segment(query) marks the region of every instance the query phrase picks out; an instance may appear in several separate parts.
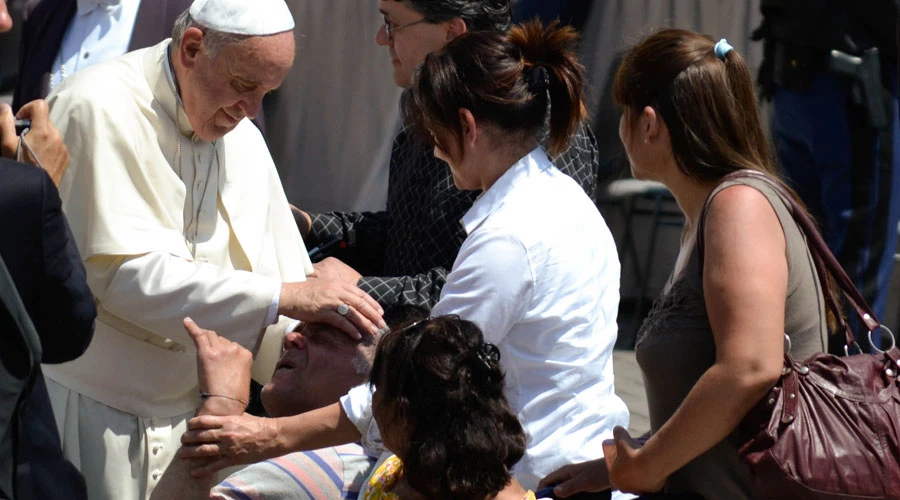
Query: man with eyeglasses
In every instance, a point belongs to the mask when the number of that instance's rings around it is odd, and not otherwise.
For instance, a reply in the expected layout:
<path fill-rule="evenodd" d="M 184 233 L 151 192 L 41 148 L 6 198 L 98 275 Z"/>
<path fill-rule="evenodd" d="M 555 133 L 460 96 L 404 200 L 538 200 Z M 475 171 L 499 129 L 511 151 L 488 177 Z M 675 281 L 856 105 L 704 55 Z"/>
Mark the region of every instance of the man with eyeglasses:
<path fill-rule="evenodd" d="M 480 192 L 466 192 L 455 189 L 447 163 L 434 157 L 432 148 L 402 130 L 395 138 L 391 155 L 386 210 L 379 212 L 350 213 L 346 212 L 310 213 L 295 209 L 295 217 L 309 247 L 340 239 L 342 248 L 331 257 L 315 265 L 318 275 L 340 279 L 359 286 L 385 307 L 395 304 L 431 307 L 436 303 L 465 235 L 465 231 L 459 222 Z M 512 9 L 509 0 L 379 0 L 378 7 L 385 24 L 376 34 L 375 42 L 389 50 L 395 84 L 404 88 L 410 85 L 412 72 L 429 53 L 440 50 L 451 40 L 469 30 L 507 32 L 511 25 Z M 585 125 L 578 132 L 569 150 L 554 161 L 558 168 L 575 179 L 593 200 L 599 161 L 594 135 Z"/>

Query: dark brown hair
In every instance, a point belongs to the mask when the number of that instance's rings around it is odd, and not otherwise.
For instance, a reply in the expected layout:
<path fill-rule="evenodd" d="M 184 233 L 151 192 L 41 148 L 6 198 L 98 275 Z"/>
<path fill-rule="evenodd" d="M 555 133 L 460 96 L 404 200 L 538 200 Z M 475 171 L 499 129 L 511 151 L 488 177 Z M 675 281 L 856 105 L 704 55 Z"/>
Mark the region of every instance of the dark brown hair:
<path fill-rule="evenodd" d="M 654 107 L 668 127 L 676 162 L 684 174 L 697 180 L 714 181 L 735 170 L 752 169 L 775 175 L 773 153 L 760 122 L 754 83 L 743 58 L 733 49 L 721 60 L 714 53 L 715 42 L 711 37 L 686 30 L 666 29 L 651 35 L 627 52 L 615 76 L 612 98 L 631 116 L 638 116 L 646 106 Z"/>
<path fill-rule="evenodd" d="M 469 32 L 451 41 L 442 52 L 430 54 L 414 74 L 412 85 L 404 93 L 401 105 L 407 127 L 425 141 L 447 150 L 432 132 L 449 132 L 462 147 L 463 135 L 459 114 L 461 108 L 468 109 L 476 119 L 491 123 L 504 132 L 521 135 L 522 142 L 531 141 L 535 143 L 546 122 L 549 106 L 549 153 L 555 157 L 565 150 L 572 136 L 587 114 L 583 101 L 583 70 L 573 50 L 577 39 L 577 33 L 570 27 L 554 22 L 544 29 L 538 20 L 514 26 L 507 35 L 489 32 Z"/>
<path fill-rule="evenodd" d="M 411 425 L 408 447 L 404 460 L 404 474 L 410 486 L 425 497 L 433 499 L 465 499 L 493 497 L 511 481 L 510 469 L 523 457 L 526 447 L 525 432 L 504 396 L 504 375 L 499 365 L 499 350 L 485 343 L 480 329 L 473 323 L 454 316 L 443 316 L 414 323 L 402 330 L 393 330 L 382 338 L 377 347 L 370 381 L 383 396 L 382 404 L 390 405 L 401 422 Z M 378 426 L 394 424 L 380 421 Z"/>
<path fill-rule="evenodd" d="M 776 170 L 773 150 L 761 124 L 755 87 L 750 73 L 742 57 L 734 50 L 730 50 L 720 59 L 714 52 L 715 43 L 712 37 L 683 29 L 665 29 L 649 36 L 626 53 L 615 77 L 612 97 L 629 117 L 637 117 L 647 105 L 655 109 L 668 128 L 674 157 L 680 170 L 690 178 L 705 182 L 715 182 L 731 172 L 743 169 L 762 171 L 780 182 L 805 211 L 805 206 L 796 194 L 780 177 Z M 831 288 L 836 298 L 842 297 L 830 275 L 821 286 Z M 829 327 L 833 330 L 838 323 L 830 308 L 826 308 Z"/>
<path fill-rule="evenodd" d="M 512 21 L 512 8 L 509 0 L 406 0 L 410 7 L 424 16 L 427 22 L 434 24 L 446 21 L 455 18 L 460 18 L 464 20 L 469 30 L 476 31 L 492 31 L 505 34 L 509 29 Z"/>

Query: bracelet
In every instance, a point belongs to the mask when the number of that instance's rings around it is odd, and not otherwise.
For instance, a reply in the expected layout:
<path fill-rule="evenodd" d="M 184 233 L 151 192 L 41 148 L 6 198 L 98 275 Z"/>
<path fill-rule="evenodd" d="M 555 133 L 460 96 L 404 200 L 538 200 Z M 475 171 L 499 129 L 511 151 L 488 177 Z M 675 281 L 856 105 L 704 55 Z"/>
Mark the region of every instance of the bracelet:
<path fill-rule="evenodd" d="M 16 155 L 16 161 L 23 163 L 26 158 L 23 149 L 27 151 L 33 158 L 38 168 L 45 169 L 40 159 L 27 141 L 25 137 L 30 130 L 30 128 L 25 128 L 19 136 L 19 143 Z"/>
<path fill-rule="evenodd" d="M 225 395 L 213 394 L 206 392 L 200 391 L 200 399 L 207 399 L 211 397 L 217 397 L 229 399 L 240 403 L 246 408 L 249 403 L 240 399 L 233 397 Z"/>

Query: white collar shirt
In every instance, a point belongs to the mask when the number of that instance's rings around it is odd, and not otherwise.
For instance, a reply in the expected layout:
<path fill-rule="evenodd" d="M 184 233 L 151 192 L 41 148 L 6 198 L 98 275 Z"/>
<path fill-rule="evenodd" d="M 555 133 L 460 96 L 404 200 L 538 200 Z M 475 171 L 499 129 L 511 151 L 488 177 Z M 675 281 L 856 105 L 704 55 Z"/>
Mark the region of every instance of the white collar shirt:
<path fill-rule="evenodd" d="M 517 479 L 527 488 L 533 488 L 543 476 L 564 465 L 602 457 L 601 440 L 611 437 L 613 426 L 628 426 L 628 409 L 614 391 L 612 353 L 617 334 L 620 268 L 613 238 L 601 215 L 577 183 L 553 166 L 543 149 L 537 147 L 513 166 L 475 202 L 462 220 L 468 235 L 461 248 L 432 316 L 455 314 L 480 326 L 487 341 L 497 345 L 501 353 L 500 363 L 506 374 L 506 395 L 527 433 L 527 452 L 514 471 Z"/>
<path fill-rule="evenodd" d="M 553 166 L 543 149 L 536 148 L 514 165 L 475 202 L 462 221 L 468 234 L 431 316 L 455 314 L 480 326 L 487 341 L 497 345 L 501 352 L 500 364 L 506 374 L 506 396 L 527 433 L 526 454 L 514 469 L 515 477 L 526 489 L 535 489 L 541 478 L 562 466 L 603 457 L 602 440 L 611 438 L 613 426 L 628 426 L 629 417 L 626 405 L 615 393 L 612 354 L 617 334 L 620 268 L 614 240 L 600 213 L 578 184 Z M 361 433 L 363 445 L 376 451 L 383 448 L 371 408 L 372 390 L 368 384 L 356 387 L 341 399 L 341 407 Z M 613 499 L 634 498 L 615 491 Z"/>
<path fill-rule="evenodd" d="M 65 79 L 76 72 L 99 62 L 114 58 L 125 54 L 128 50 L 141 0 L 77 0 L 77 7 L 75 15 L 69 25 L 63 38 L 60 50 L 51 68 L 50 90 L 54 89 Z"/>

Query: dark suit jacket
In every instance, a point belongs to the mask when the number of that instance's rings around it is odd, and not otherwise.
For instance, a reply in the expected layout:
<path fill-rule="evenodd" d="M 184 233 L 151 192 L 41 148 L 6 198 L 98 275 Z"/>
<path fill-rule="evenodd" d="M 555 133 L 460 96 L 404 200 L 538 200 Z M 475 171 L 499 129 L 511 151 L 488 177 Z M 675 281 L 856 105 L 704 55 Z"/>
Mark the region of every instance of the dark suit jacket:
<path fill-rule="evenodd" d="M 13 108 L 16 112 L 22 105 L 33 100 L 45 97 L 49 90 L 49 75 L 57 55 L 61 47 L 64 35 L 76 12 L 77 6 L 76 0 L 29 0 L 27 4 L 22 28 L 18 78 L 13 101 Z M 131 40 L 129 44 L 129 51 L 151 46 L 169 37 L 175 20 L 192 2 L 188 0 L 143 0 L 140 4 Z"/>
<path fill-rule="evenodd" d="M 37 359 L 44 363 L 60 363 L 75 359 L 86 350 L 92 337 L 96 308 L 86 281 L 85 271 L 62 211 L 58 192 L 46 172 L 36 167 L 0 159 L 0 236 L 0 257 L 4 261 L 13 285 L 40 341 L 41 351 Z M 17 498 L 77 498 L 83 490 L 83 482 L 73 467 L 62 458 L 60 441 L 39 365 L 29 366 L 28 357 L 7 355 L 7 343 L 18 345 L 14 340 L 22 336 L 22 323 L 11 320 L 16 314 L 0 314 L 0 370 L 18 375 L 17 379 L 28 381 L 22 390 L 28 394 L 27 403 L 11 421 L 15 429 L 10 441 L 0 443 L 0 457 L 14 456 Z M 8 409 L 13 406 L 11 396 L 4 387 L 0 408 Z M 8 282 L 0 285 L 7 299 L 11 292 Z M 0 490 L 4 491 L 5 478 L 0 477 Z"/>

